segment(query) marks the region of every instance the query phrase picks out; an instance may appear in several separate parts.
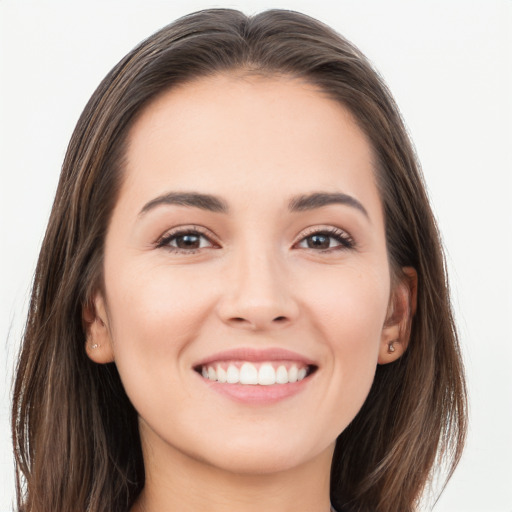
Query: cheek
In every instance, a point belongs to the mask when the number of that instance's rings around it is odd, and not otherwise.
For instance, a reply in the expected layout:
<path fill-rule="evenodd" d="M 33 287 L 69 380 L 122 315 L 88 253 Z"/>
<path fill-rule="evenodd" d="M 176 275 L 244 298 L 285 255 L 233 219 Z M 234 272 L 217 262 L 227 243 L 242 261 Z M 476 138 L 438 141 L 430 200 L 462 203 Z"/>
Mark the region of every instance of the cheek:
<path fill-rule="evenodd" d="M 325 332 L 325 336 L 330 339 L 333 347 L 341 350 L 345 347 L 352 352 L 363 350 L 367 344 L 373 345 L 377 348 L 385 318 L 389 299 L 389 280 L 386 268 L 381 273 L 370 266 L 365 269 L 361 269 L 348 266 L 322 276 L 317 274 L 310 284 L 309 289 L 316 291 L 309 301 L 313 317 L 317 318 L 317 327 Z"/>
<path fill-rule="evenodd" d="M 107 265 L 105 278 L 115 361 L 124 388 L 130 400 L 141 417 L 150 419 L 151 426 L 160 425 L 164 433 L 165 425 L 174 424 L 189 407 L 190 393 L 183 384 L 189 378 L 190 368 L 187 364 L 187 348 L 197 337 L 211 306 L 211 289 L 198 275 L 194 280 L 189 273 L 170 268 L 166 265 L 129 264 L 124 267 L 119 259 L 109 275 Z"/>
<path fill-rule="evenodd" d="M 314 327 L 320 334 L 319 338 L 326 345 L 328 357 L 326 366 L 330 368 L 330 392 L 337 403 L 343 403 L 348 420 L 356 414 L 366 398 L 374 378 L 380 347 L 382 331 L 386 316 L 389 294 L 389 281 L 386 270 L 380 273 L 369 269 L 363 273 L 355 269 L 345 268 L 341 271 L 333 274 L 322 282 L 317 275 L 316 285 L 309 288 L 316 290 L 309 302 L 310 317 L 315 321 Z M 333 408 L 334 414 L 339 414 L 342 410 Z"/>
<path fill-rule="evenodd" d="M 107 295 L 116 363 L 122 372 L 123 367 L 129 368 L 130 375 L 136 372 L 140 378 L 144 373 L 156 378 L 159 371 L 165 373 L 162 377 L 169 380 L 169 374 L 174 375 L 184 370 L 179 365 L 180 361 L 179 356 L 184 347 L 195 337 L 195 333 L 211 309 L 210 288 L 202 279 L 190 277 L 186 271 L 173 272 L 165 265 L 124 267 L 117 265 L 106 278 Z M 167 366 L 158 364 L 166 360 Z"/>

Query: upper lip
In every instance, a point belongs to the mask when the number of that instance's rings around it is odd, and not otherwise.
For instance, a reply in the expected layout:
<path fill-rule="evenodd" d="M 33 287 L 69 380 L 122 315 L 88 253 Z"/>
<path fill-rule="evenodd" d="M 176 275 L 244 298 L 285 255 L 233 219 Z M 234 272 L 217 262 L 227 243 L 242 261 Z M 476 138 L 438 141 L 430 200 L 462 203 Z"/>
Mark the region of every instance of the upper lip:
<path fill-rule="evenodd" d="M 257 349 L 246 347 L 242 347 L 219 352 L 211 355 L 193 365 L 195 368 L 208 365 L 215 362 L 233 360 L 254 362 L 275 361 L 296 361 L 305 365 L 315 365 L 314 361 L 296 352 L 280 348 L 275 348 Z"/>

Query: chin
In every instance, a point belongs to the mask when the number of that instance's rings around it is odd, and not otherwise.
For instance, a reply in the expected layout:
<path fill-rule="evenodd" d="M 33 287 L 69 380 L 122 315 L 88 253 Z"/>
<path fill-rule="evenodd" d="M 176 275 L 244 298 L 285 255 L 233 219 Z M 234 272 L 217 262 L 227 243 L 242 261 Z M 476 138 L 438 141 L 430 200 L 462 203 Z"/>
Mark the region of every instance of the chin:
<path fill-rule="evenodd" d="M 296 468 L 326 454 L 331 460 L 334 449 L 335 440 L 330 443 L 313 445 L 303 441 L 299 443 L 289 443 L 290 439 L 284 439 L 279 442 L 271 441 L 263 437 L 256 444 L 254 438 L 233 440 L 227 447 L 220 443 L 215 445 L 217 449 L 213 453 L 208 449 L 209 455 L 204 461 L 211 465 L 225 471 L 242 475 L 262 475 L 283 472 Z M 206 450 L 202 453 L 206 456 Z"/>
<path fill-rule="evenodd" d="M 298 457 L 291 458 L 286 455 L 276 454 L 276 452 L 270 453 L 256 453 L 250 450 L 236 454 L 232 457 L 224 458 L 218 465 L 219 468 L 229 472 L 244 475 L 258 475 L 273 474 L 286 471 L 300 465 L 304 462 Z"/>

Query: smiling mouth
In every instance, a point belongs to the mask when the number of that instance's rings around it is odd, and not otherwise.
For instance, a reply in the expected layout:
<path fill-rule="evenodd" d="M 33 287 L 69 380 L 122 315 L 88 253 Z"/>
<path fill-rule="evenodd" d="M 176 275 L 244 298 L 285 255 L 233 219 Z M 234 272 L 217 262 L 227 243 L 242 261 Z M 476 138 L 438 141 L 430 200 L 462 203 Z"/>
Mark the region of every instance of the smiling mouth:
<path fill-rule="evenodd" d="M 264 386 L 281 385 L 298 382 L 305 379 L 316 371 L 317 367 L 313 365 L 306 364 L 288 361 L 274 361 L 260 362 L 238 361 L 225 361 L 196 366 L 194 370 L 201 375 L 204 379 L 225 384 L 237 384 L 255 386 Z"/>

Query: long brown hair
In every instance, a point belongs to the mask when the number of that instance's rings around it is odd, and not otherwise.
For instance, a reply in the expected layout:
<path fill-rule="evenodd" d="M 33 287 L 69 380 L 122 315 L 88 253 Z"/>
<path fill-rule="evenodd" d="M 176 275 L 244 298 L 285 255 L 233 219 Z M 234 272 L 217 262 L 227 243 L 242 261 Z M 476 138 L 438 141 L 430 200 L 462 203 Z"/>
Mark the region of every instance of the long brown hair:
<path fill-rule="evenodd" d="M 331 499 L 336 508 L 354 511 L 405 512 L 414 510 L 434 467 L 447 462 L 450 476 L 460 457 L 466 430 L 466 392 L 459 347 L 451 309 L 444 261 L 440 240 L 414 152 L 395 103 L 382 80 L 359 50 L 325 25 L 303 14 L 275 9 L 250 17 L 230 9 L 211 9 L 186 16 L 149 37 L 118 63 L 95 91 L 80 118 L 69 145 L 35 275 L 30 307 L 17 372 L 13 405 L 13 433 L 17 470 L 18 509 L 27 512 L 107 512 L 128 510 L 144 486 L 144 468 L 137 423 L 137 415 L 126 396 L 114 364 L 96 365 L 86 356 L 82 312 L 94 289 L 102 283 L 102 260 L 105 235 L 120 186 L 127 131 L 147 103 L 169 88 L 203 76 L 240 69 L 262 74 L 295 76 L 315 85 L 349 109 L 370 141 L 377 159 L 376 177 L 385 213 L 388 252 L 393 273 L 398 276 L 402 267 L 414 267 L 419 275 L 417 306 L 407 352 L 397 362 L 377 367 L 375 380 L 366 402 L 352 423 L 338 438 L 332 466 Z"/>

